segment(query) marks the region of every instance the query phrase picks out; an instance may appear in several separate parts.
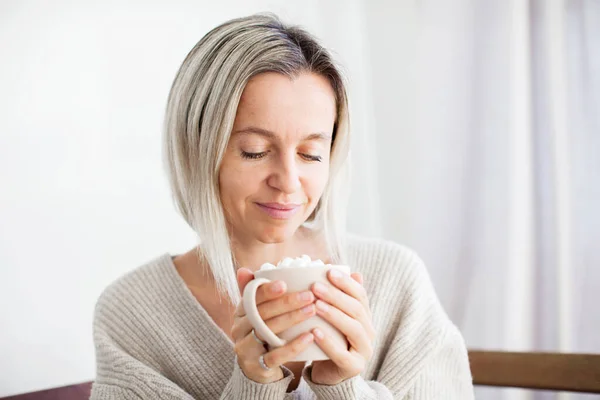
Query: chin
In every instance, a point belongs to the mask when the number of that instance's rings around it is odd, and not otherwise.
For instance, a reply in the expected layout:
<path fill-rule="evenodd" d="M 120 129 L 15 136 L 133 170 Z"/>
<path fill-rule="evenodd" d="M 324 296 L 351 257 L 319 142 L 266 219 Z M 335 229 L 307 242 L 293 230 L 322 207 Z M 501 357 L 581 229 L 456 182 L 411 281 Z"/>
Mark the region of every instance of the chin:
<path fill-rule="evenodd" d="M 291 238 L 297 230 L 298 226 L 293 227 L 285 226 L 270 226 L 266 227 L 255 233 L 258 240 L 266 244 L 273 244 L 285 242 Z"/>

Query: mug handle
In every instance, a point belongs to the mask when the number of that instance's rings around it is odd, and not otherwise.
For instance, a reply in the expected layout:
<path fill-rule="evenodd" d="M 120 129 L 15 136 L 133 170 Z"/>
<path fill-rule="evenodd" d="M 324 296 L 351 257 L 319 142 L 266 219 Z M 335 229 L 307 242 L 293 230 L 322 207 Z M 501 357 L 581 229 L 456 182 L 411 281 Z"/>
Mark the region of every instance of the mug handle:
<path fill-rule="evenodd" d="M 259 335 L 272 347 L 283 347 L 287 342 L 281 339 L 271 331 L 265 322 L 261 318 L 256 305 L 256 292 L 259 287 L 264 284 L 270 282 L 270 280 L 263 278 L 255 278 L 247 284 L 244 290 L 242 301 L 243 301 L 243 306 L 247 317 L 251 324 Z"/>

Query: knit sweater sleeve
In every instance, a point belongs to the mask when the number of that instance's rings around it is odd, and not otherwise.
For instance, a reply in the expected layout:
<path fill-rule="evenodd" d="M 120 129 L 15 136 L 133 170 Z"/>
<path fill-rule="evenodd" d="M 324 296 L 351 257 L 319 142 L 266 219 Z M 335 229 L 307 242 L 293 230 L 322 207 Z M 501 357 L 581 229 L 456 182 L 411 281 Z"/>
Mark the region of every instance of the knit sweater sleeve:
<path fill-rule="evenodd" d="M 95 314 L 94 329 L 94 339 L 96 351 L 96 363 L 97 369 L 96 378 L 93 384 L 90 400 L 137 400 L 158 398 L 165 399 L 193 400 L 193 397 L 166 377 L 157 372 L 156 367 L 142 358 L 132 355 L 131 349 L 126 348 L 125 336 L 112 335 L 112 329 L 118 329 L 119 320 L 121 316 L 105 314 L 105 308 L 97 305 Z M 135 338 L 126 337 L 134 341 Z"/>
<path fill-rule="evenodd" d="M 399 306 L 389 318 L 398 320 L 397 326 L 393 331 L 389 347 L 384 349 L 385 353 L 381 367 L 374 380 L 366 380 L 360 375 L 335 385 L 319 385 L 311 381 L 311 366 L 306 367 L 303 372 L 303 377 L 318 399 L 328 400 L 339 399 L 381 400 L 394 399 L 429 400 L 437 399 L 452 400 L 468 400 L 474 398 L 472 380 L 465 343 L 459 331 L 443 311 L 423 263 L 415 253 L 405 248 L 397 249 L 399 261 L 405 266 L 399 270 L 398 281 L 398 293 L 403 293 L 397 299 Z"/>
<path fill-rule="evenodd" d="M 111 347 L 107 342 L 98 342 L 97 347 L 101 349 L 98 353 L 98 362 L 102 369 L 93 385 L 90 400 L 141 400 L 158 398 L 162 399 L 193 400 L 193 396 L 161 374 L 150 368 L 142 362 L 131 358 L 124 352 L 115 347 Z M 268 384 L 261 384 L 248 379 L 236 363 L 232 375 L 219 398 L 223 400 L 234 399 L 247 399 L 284 400 L 293 399 L 292 395 L 286 392 L 290 382 L 293 378 L 293 373 L 288 369 L 284 367 L 284 379 Z M 203 379 L 200 375 L 197 379 Z"/>
<path fill-rule="evenodd" d="M 125 302 L 109 289 L 101 297 L 96 306 L 94 317 L 94 340 L 96 352 L 96 363 L 97 369 L 96 378 L 93 384 L 90 400 L 140 400 L 153 399 L 192 400 L 196 397 L 169 379 L 170 374 L 165 372 L 158 361 L 146 353 L 149 349 L 145 346 L 141 330 L 131 329 L 137 325 L 135 313 L 128 309 Z M 293 399 L 292 394 L 286 392 L 294 373 L 283 366 L 284 376 L 281 380 L 267 384 L 261 384 L 253 381 L 246 377 L 235 359 L 232 374 L 218 398 L 225 400 L 233 399 L 250 400 L 258 399 L 273 400 L 284 400 Z M 198 380 L 203 381 L 207 376 L 202 375 L 204 371 L 199 371 Z"/>
<path fill-rule="evenodd" d="M 262 384 L 251 380 L 245 376 L 238 363 L 236 358 L 232 375 L 220 398 L 221 400 L 248 399 L 255 399 L 276 400 L 280 399 L 287 400 L 293 400 L 292 394 L 286 393 L 288 386 L 294 376 L 292 372 L 287 368 L 282 366 L 284 376 L 281 380 L 267 384 Z"/>

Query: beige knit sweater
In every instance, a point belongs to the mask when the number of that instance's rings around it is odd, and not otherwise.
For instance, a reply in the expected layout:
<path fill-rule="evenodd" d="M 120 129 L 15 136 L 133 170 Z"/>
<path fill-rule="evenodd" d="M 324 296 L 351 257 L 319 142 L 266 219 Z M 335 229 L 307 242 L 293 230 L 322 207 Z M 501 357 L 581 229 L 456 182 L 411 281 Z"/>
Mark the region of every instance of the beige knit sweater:
<path fill-rule="evenodd" d="M 97 362 L 97 377 L 93 386 L 91 399 L 325 399 L 424 399 L 467 400 L 473 398 L 473 387 L 465 344 L 461 335 L 441 307 L 422 261 L 408 248 L 382 240 L 351 237 L 348 244 L 348 260 L 353 271 L 362 272 L 369 297 L 375 331 L 374 354 L 362 374 L 333 386 L 315 384 L 310 379 L 310 366 L 305 367 L 298 388 L 289 394 L 285 392 L 294 374 L 284 367 L 284 378 L 274 383 L 260 384 L 247 378 L 237 364 L 232 342 L 208 315 L 188 289 L 176 270 L 169 254 L 165 254 L 122 277 L 108 287 L 98 301 L 95 312 L 94 334 Z"/>

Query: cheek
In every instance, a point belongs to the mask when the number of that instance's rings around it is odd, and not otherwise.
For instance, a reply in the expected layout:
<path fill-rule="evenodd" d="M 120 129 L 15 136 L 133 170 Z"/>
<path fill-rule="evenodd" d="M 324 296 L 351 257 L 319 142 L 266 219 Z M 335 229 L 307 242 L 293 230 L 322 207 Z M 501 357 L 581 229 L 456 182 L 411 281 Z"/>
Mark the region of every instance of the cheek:
<path fill-rule="evenodd" d="M 236 166 L 224 165 L 221 169 L 219 176 L 220 192 L 221 198 L 224 204 L 231 205 L 239 204 L 244 202 L 246 198 L 256 191 L 257 181 L 258 179 L 257 174 L 249 173 L 247 169 L 241 168 L 237 168 Z"/>
<path fill-rule="evenodd" d="M 225 207 L 231 206 L 231 204 L 236 203 L 236 199 L 240 196 L 240 190 L 244 189 L 240 184 L 238 177 L 239 175 L 235 173 L 235 169 L 228 165 L 223 165 L 219 173 L 219 181 L 220 193 L 221 199 Z"/>
<path fill-rule="evenodd" d="M 311 172 L 307 178 L 305 187 L 306 187 L 307 194 L 311 197 L 313 202 L 318 201 L 322 194 L 327 184 L 329 172 L 328 166 L 323 166 L 323 168 L 319 168 Z"/>

